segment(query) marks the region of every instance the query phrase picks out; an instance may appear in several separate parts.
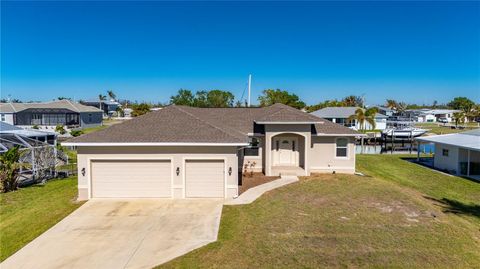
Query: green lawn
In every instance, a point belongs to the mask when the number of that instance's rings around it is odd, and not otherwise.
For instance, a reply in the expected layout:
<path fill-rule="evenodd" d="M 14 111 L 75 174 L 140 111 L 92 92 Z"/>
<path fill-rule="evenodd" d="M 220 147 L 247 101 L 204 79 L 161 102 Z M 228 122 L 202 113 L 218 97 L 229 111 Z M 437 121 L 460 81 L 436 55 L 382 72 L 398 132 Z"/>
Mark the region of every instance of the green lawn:
<path fill-rule="evenodd" d="M 0 194 L 0 260 L 2 261 L 44 232 L 80 206 L 82 204 L 75 201 L 77 194 L 77 179 L 72 177 L 66 179 L 49 181 L 44 185 L 37 185 L 20 189 L 14 192 Z"/>
<path fill-rule="evenodd" d="M 428 133 L 434 134 L 438 135 L 462 132 L 474 129 L 480 127 L 478 123 L 475 123 L 471 122 L 473 123 L 468 123 L 464 124 L 465 128 L 463 129 L 452 129 L 451 127 L 447 126 L 443 126 L 442 124 L 436 123 L 419 123 L 415 124 L 415 127 L 426 129 L 430 130 L 429 131 Z"/>
<path fill-rule="evenodd" d="M 321 175 L 305 178 L 298 182 L 265 194 L 252 204 L 241 206 L 224 206 L 218 241 L 201 248 L 161 266 L 165 268 L 319 268 L 327 267 L 408 268 L 477 268 L 480 263 L 480 184 L 456 177 L 451 177 L 402 160 L 400 156 L 382 155 L 358 155 L 358 170 L 365 173 L 365 177 L 349 175 Z"/>

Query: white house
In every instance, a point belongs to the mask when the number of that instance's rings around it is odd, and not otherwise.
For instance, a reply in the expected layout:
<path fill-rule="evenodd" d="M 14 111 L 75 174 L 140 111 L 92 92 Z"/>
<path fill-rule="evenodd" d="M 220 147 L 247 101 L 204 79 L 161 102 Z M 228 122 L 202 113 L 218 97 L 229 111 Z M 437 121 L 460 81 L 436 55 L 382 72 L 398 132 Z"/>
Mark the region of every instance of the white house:
<path fill-rule="evenodd" d="M 439 135 L 417 138 L 420 143 L 435 143 L 435 149 L 434 162 L 433 164 L 434 168 L 446 171 L 461 176 L 465 176 L 477 179 L 480 179 L 480 129 L 473 130 L 454 134 Z"/>
<path fill-rule="evenodd" d="M 417 122 L 437 122 L 441 120 L 439 119 L 444 119 L 448 122 L 452 122 L 453 120 L 453 114 L 457 112 L 460 112 L 460 110 L 442 109 L 418 109 L 414 110 L 410 110 L 406 113 L 415 118 L 416 118 Z"/>
<path fill-rule="evenodd" d="M 328 107 L 312 112 L 311 114 L 325 119 L 344 126 L 357 130 L 361 129 L 358 121 L 354 120 L 350 122 L 348 119 L 351 115 L 354 115 L 358 107 Z M 367 122 L 365 122 L 365 129 L 368 130 L 376 129 L 377 130 L 382 130 L 386 129 L 387 117 L 388 116 L 378 113 L 375 116 L 375 129 Z"/>

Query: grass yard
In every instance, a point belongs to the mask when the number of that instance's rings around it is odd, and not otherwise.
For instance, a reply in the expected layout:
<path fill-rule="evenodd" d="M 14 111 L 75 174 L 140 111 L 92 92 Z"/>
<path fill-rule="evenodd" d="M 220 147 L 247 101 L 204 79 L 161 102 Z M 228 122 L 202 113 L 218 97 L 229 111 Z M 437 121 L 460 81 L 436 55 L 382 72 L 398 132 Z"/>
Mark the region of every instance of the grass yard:
<path fill-rule="evenodd" d="M 65 179 L 48 181 L 45 185 L 37 185 L 21 189 L 14 192 L 4 193 L 0 194 L 0 261 L 4 260 L 28 243 L 47 230 L 81 205 L 82 203 L 76 202 L 77 192 L 77 179 L 73 177 Z"/>
<path fill-rule="evenodd" d="M 415 127 L 421 128 L 430 130 L 427 133 L 439 135 L 444 134 L 457 133 L 466 131 L 471 130 L 476 128 L 480 128 L 479 123 L 475 123 L 471 122 L 473 123 L 466 123 L 464 129 L 452 129 L 448 126 L 443 126 L 442 124 L 436 123 L 419 123 L 415 124 Z"/>
<path fill-rule="evenodd" d="M 224 207 L 218 241 L 201 248 L 161 266 L 162 268 L 305 268 L 339 267 L 396 268 L 477 268 L 480 263 L 480 184 L 463 179 L 442 174 L 403 160 L 399 156 L 383 155 L 358 156 L 358 170 L 365 173 L 365 177 L 350 175 L 319 175 L 301 179 L 301 181 L 267 193 L 250 205 Z"/>

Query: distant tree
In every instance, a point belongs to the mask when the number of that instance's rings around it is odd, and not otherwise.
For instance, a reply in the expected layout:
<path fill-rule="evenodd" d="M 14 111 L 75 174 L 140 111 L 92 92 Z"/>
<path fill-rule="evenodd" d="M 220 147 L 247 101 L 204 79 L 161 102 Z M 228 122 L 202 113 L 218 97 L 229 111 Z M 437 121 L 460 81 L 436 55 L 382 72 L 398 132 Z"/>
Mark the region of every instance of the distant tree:
<path fill-rule="evenodd" d="M 436 100 L 434 100 L 432 104 L 432 108 L 435 109 L 436 109 L 438 105 L 438 101 Z"/>
<path fill-rule="evenodd" d="M 7 192 L 16 190 L 18 186 L 18 178 L 21 165 L 19 162 L 21 156 L 21 152 L 17 146 L 7 149 L 7 151 L 0 155 L 0 183 L 1 192 Z"/>
<path fill-rule="evenodd" d="M 351 95 L 342 99 L 342 101 L 344 104 L 344 106 L 351 107 L 362 107 L 364 106 L 363 102 L 363 98 L 360 96 Z"/>
<path fill-rule="evenodd" d="M 5 98 L 1 98 L 3 99 L 0 99 L 0 103 L 22 103 L 22 101 L 18 99 L 10 99 L 10 100 Z"/>
<path fill-rule="evenodd" d="M 455 126 L 458 126 L 458 124 L 463 124 L 465 122 L 465 118 L 466 116 L 464 111 L 459 111 L 461 112 L 457 112 L 453 113 L 453 119 L 455 123 Z"/>
<path fill-rule="evenodd" d="M 207 107 L 209 106 L 207 98 L 208 94 L 208 91 L 197 91 L 194 98 L 192 106 L 197 107 Z"/>
<path fill-rule="evenodd" d="M 217 90 L 212 90 L 208 92 L 207 97 L 207 102 L 209 107 L 232 107 L 233 105 L 234 100 L 234 96 L 231 92 L 227 91 Z"/>
<path fill-rule="evenodd" d="M 472 109 L 475 105 L 475 103 L 471 100 L 466 97 L 455 97 L 452 101 L 447 104 L 450 107 L 454 109 L 461 110 L 467 113 L 472 110 Z"/>
<path fill-rule="evenodd" d="M 340 107 L 344 106 L 344 103 L 335 99 L 336 100 L 327 100 L 319 103 L 315 105 L 309 106 L 306 107 L 306 111 L 309 113 L 322 109 L 326 107 Z"/>
<path fill-rule="evenodd" d="M 108 90 L 107 93 L 110 98 L 110 99 L 115 100 L 116 100 L 116 95 L 112 90 Z"/>
<path fill-rule="evenodd" d="M 65 97 L 61 96 L 56 99 L 60 100 L 73 100 L 71 98 L 67 97 Z"/>
<path fill-rule="evenodd" d="M 125 115 L 124 111 L 122 107 L 118 106 L 116 109 L 117 115 L 119 117 L 124 117 Z"/>
<path fill-rule="evenodd" d="M 184 89 L 180 89 L 177 94 L 178 95 L 172 96 L 170 98 L 170 103 L 175 105 L 179 105 L 192 106 L 194 103 L 194 96 L 190 90 Z"/>
<path fill-rule="evenodd" d="M 347 120 L 351 123 L 354 119 L 355 120 L 359 123 L 360 130 L 365 130 L 366 124 L 364 123 L 368 122 L 372 127 L 372 130 L 376 128 L 375 116 L 378 111 L 376 107 L 371 107 L 373 108 L 366 109 L 358 108 L 355 112 L 355 114 L 350 116 Z"/>
<path fill-rule="evenodd" d="M 131 106 L 132 110 L 132 114 L 131 112 L 132 117 L 135 117 L 143 115 L 149 112 L 150 112 L 151 105 L 146 103 L 141 103 L 139 104 L 134 104 Z"/>
<path fill-rule="evenodd" d="M 272 89 L 267 89 L 262 92 L 262 95 L 257 98 L 260 102 L 260 106 L 268 106 L 272 105 L 276 103 L 280 103 L 299 109 L 303 108 L 307 105 L 302 101 L 301 101 L 297 95 L 289 92 L 285 90 L 277 89 L 276 90 Z"/>

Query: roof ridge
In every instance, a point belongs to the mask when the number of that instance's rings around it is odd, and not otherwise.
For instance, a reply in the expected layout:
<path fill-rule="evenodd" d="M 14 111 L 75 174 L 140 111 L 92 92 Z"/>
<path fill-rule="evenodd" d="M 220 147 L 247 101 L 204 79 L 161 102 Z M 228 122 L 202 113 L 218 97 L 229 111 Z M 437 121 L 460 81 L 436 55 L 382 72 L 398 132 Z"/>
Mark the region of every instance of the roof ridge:
<path fill-rule="evenodd" d="M 71 100 L 66 99 L 62 99 L 65 100 L 75 111 L 76 112 L 80 112 L 80 110 L 74 105 L 73 104 L 71 101 Z M 61 101 L 63 100 L 58 100 Z"/>
<path fill-rule="evenodd" d="M 219 130 L 223 133 L 231 137 L 235 138 L 239 138 L 241 137 L 236 137 L 228 133 L 224 130 L 221 128 L 217 126 L 212 124 L 212 123 L 202 119 L 187 111 L 178 106 L 173 105 L 173 106 L 170 107 L 177 109 L 190 116 L 211 126 Z M 243 138 L 243 134 L 239 132 L 239 133 Z"/>

